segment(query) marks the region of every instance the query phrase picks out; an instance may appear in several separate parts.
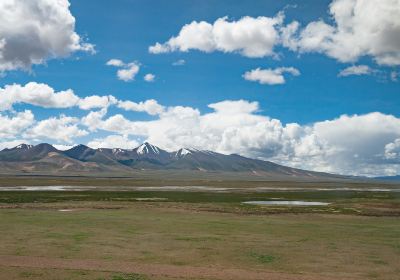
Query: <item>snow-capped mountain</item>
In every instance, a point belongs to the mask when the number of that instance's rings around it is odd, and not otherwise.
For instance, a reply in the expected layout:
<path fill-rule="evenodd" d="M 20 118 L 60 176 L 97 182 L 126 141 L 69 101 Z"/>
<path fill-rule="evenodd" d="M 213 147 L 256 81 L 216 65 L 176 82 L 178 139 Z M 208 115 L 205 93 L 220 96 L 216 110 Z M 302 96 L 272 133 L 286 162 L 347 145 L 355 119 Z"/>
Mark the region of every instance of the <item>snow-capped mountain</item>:
<path fill-rule="evenodd" d="M 93 149 L 84 145 L 78 145 L 66 151 L 59 151 L 51 145 L 45 143 L 34 146 L 23 144 L 19 145 L 14 148 L 0 151 L 0 173 L 8 172 L 43 173 L 61 174 L 69 172 L 109 172 L 117 174 L 127 174 L 141 170 L 179 170 L 209 172 L 245 172 L 252 175 L 275 176 L 309 178 L 328 177 L 333 175 L 308 171 L 283 166 L 271 162 L 248 158 L 234 154 L 228 155 L 218 153 L 211 151 L 199 150 L 191 148 L 182 148 L 177 151 L 169 152 L 146 142 L 134 149 L 109 149 L 105 148 Z"/>
<path fill-rule="evenodd" d="M 174 156 L 177 158 L 180 158 L 185 157 L 185 156 L 193 153 L 194 152 L 189 149 L 185 148 L 183 148 L 179 149 L 178 151 L 176 151 Z"/>
<path fill-rule="evenodd" d="M 137 154 L 139 155 L 154 154 L 160 154 L 160 149 L 157 147 L 147 142 L 144 143 L 135 149 Z"/>
<path fill-rule="evenodd" d="M 21 144 L 13 148 L 16 149 L 21 149 L 25 150 L 30 149 L 35 146 L 31 145 L 25 144 Z"/>

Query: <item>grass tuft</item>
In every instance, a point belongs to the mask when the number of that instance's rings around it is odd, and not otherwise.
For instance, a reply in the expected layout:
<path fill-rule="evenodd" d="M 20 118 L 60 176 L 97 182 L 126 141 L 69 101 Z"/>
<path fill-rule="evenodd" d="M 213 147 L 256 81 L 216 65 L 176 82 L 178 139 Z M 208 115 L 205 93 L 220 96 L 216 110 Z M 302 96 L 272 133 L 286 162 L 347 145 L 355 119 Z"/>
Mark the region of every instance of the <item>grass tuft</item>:
<path fill-rule="evenodd" d="M 250 256 L 255 259 L 257 260 L 257 262 L 265 264 L 271 263 L 275 261 L 276 261 L 276 257 L 272 255 L 262 254 L 255 253 L 251 253 Z"/>
<path fill-rule="evenodd" d="M 113 275 L 111 279 L 112 280 L 147 280 L 149 279 L 145 276 L 140 274 L 132 273 L 134 274 L 121 274 Z"/>

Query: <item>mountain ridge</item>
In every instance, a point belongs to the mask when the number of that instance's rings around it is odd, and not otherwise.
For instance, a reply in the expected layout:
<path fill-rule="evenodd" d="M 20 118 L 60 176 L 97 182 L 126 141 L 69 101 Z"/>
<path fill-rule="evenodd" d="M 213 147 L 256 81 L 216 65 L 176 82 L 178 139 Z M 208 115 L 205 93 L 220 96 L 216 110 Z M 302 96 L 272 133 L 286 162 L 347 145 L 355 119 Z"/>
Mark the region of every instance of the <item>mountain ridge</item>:
<path fill-rule="evenodd" d="M 245 173 L 251 176 L 268 177 L 309 178 L 345 178 L 346 176 L 304 170 L 281 165 L 268 161 L 249 158 L 235 154 L 228 155 L 215 152 L 190 148 L 182 148 L 176 151 L 169 152 L 147 142 L 146 142 L 133 149 L 110 148 L 100 148 L 94 149 L 81 144 L 66 150 L 59 150 L 47 143 L 42 143 L 34 146 L 25 144 L 21 144 L 13 148 L 0 151 L 0 173 L 40 173 L 63 174 L 71 173 L 88 174 L 92 173 L 123 174 L 129 174 L 135 171 L 151 170 L 176 171 L 216 173 L 220 172 L 231 173 Z"/>

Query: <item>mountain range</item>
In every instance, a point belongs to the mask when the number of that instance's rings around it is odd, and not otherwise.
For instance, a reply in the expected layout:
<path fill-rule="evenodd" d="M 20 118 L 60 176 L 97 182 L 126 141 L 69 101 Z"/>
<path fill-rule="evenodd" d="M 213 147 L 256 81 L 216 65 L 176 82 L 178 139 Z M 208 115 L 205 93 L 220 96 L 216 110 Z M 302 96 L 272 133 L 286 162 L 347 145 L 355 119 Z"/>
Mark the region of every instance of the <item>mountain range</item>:
<path fill-rule="evenodd" d="M 173 152 L 168 152 L 147 142 L 134 149 L 104 148 L 93 149 L 84 145 L 78 145 L 68 150 L 62 151 L 46 143 L 35 145 L 22 144 L 10 149 L 0 150 L 0 174 L 38 174 L 61 175 L 94 175 L 99 176 L 104 175 L 127 176 L 145 171 L 163 171 L 167 172 L 180 171 L 188 174 L 195 173 L 225 173 L 246 174 L 253 177 L 314 179 L 325 178 L 344 178 L 346 177 L 325 173 L 308 171 L 284 166 L 267 161 L 248 158 L 235 154 L 227 155 L 211 151 L 183 148 Z"/>

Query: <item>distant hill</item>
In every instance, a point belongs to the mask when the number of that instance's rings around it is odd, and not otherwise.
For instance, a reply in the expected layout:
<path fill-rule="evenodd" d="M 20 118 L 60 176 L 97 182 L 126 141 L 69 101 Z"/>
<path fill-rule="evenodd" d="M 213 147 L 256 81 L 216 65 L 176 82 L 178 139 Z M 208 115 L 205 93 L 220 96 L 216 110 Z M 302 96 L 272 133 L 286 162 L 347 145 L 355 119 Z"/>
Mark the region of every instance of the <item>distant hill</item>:
<path fill-rule="evenodd" d="M 183 148 L 177 151 L 169 152 L 146 142 L 134 149 L 93 149 L 84 145 L 79 145 L 65 151 L 61 151 L 49 144 L 43 143 L 35 146 L 23 144 L 13 148 L 0 151 L 0 173 L 7 174 L 44 174 L 69 175 L 73 174 L 89 176 L 110 175 L 122 175 L 127 176 L 145 171 L 164 171 L 164 174 L 191 174 L 190 172 L 217 174 L 222 173 L 226 174 L 233 173 L 247 174 L 246 176 L 265 178 L 318 179 L 342 179 L 347 177 L 324 173 L 314 172 L 283 166 L 267 161 L 247 158 L 236 154 L 226 155 L 211 151 Z"/>

